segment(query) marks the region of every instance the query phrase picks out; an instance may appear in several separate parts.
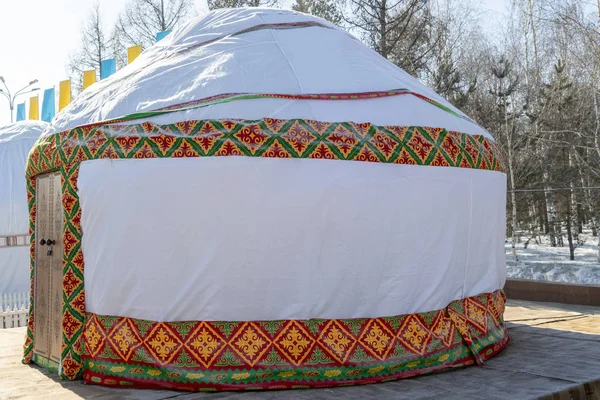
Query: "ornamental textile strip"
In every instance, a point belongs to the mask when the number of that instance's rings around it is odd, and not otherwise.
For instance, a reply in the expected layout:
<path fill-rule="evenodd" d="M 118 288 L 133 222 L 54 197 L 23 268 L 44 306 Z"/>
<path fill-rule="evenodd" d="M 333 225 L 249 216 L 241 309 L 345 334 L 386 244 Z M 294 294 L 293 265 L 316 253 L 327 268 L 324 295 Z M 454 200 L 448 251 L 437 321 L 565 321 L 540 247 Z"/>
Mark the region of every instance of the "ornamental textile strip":
<path fill-rule="evenodd" d="M 227 321 L 198 321 L 160 322 L 87 313 L 84 331 L 84 378 L 86 382 L 118 387 L 161 388 L 193 390 L 288 389 L 363 384 L 406 378 L 441 370 L 483 363 L 499 352 L 508 344 L 509 338 L 503 320 L 505 295 L 499 291 L 453 301 L 444 309 L 421 313 L 375 318 L 254 321 L 241 322 Z"/>
<path fill-rule="evenodd" d="M 144 111 L 133 113 L 117 118 L 82 125 L 77 128 L 89 128 L 109 124 L 131 121 L 144 118 L 148 118 L 176 112 L 181 112 L 213 105 L 223 104 L 238 100 L 267 99 L 267 98 L 276 99 L 301 100 L 311 101 L 316 100 L 341 101 L 362 100 L 395 96 L 409 94 L 421 99 L 456 117 L 460 118 L 473 124 L 479 126 L 475 121 L 463 115 L 457 113 L 448 107 L 438 102 L 420 94 L 411 91 L 407 89 L 395 89 L 388 91 L 378 91 L 368 92 L 346 93 L 306 94 L 270 94 L 248 93 L 231 93 L 216 95 L 200 99 L 161 108 L 149 111 Z"/>
<path fill-rule="evenodd" d="M 30 243 L 30 238 L 29 234 L 23 234 L 19 235 L 0 236 L 0 248 L 9 247 L 15 247 L 28 246 Z"/>
<path fill-rule="evenodd" d="M 157 125 L 147 122 L 129 125 L 110 124 L 92 127 L 82 127 L 40 138 L 32 150 L 28 159 L 27 175 L 31 177 L 50 170 L 79 163 L 88 160 L 107 158 L 137 158 L 239 156 L 278 158 L 318 158 L 334 160 L 389 163 L 502 171 L 502 163 L 495 143 L 480 135 L 470 135 L 438 128 L 416 127 L 378 126 L 372 124 L 332 123 L 298 119 L 288 120 L 263 119 L 259 120 L 194 120 L 165 125 Z"/>

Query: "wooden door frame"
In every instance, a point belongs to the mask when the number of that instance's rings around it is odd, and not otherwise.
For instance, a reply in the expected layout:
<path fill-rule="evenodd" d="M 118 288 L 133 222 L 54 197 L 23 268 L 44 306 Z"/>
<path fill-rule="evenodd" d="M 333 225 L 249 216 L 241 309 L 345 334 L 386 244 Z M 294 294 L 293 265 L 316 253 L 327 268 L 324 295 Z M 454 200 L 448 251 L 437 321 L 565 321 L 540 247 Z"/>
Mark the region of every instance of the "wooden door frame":
<path fill-rule="evenodd" d="M 38 295 L 37 291 L 38 283 L 37 267 L 38 257 L 44 257 L 43 252 L 47 249 L 45 245 L 40 244 L 41 239 L 52 239 L 57 243 L 53 245 L 52 258 L 49 262 L 45 285 L 48 289 L 48 302 L 45 308 L 47 313 L 46 332 L 48 348 L 46 354 L 38 353 L 34 342 L 34 361 L 39 365 L 58 372 L 58 366 L 61 360 L 62 340 L 62 321 L 63 307 L 62 300 L 63 290 L 62 286 L 63 276 L 63 231 L 62 189 L 60 172 L 53 171 L 36 176 L 36 191 L 39 195 L 39 183 L 41 179 L 48 179 L 47 187 L 43 189 L 48 191 L 48 200 L 46 222 L 48 226 L 46 234 L 47 238 L 43 238 L 40 233 L 39 224 L 41 220 L 37 203 L 38 196 L 36 200 L 36 238 L 34 260 L 34 296 Z M 37 302 L 34 297 L 34 310 Z M 38 308 L 38 312 L 45 311 Z"/>

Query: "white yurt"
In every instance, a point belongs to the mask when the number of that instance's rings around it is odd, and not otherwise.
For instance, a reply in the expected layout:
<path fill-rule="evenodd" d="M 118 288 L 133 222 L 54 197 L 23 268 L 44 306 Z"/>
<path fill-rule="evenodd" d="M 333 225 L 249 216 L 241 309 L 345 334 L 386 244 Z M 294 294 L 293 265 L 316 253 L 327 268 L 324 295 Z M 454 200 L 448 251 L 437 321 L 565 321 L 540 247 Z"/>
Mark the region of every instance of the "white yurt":
<path fill-rule="evenodd" d="M 38 121 L 23 121 L 0 127 L 0 294 L 8 294 L 12 296 L 19 293 L 29 292 L 30 272 L 29 266 L 30 262 L 29 241 L 30 241 L 29 220 L 25 174 L 27 157 L 33 145 L 47 126 L 47 123 Z"/>
<path fill-rule="evenodd" d="M 305 388 L 380 382 L 482 363 L 503 349 L 509 341 L 503 320 L 505 269 L 504 251 L 506 178 L 492 135 L 437 94 L 339 28 L 321 19 L 291 11 L 255 8 L 218 10 L 205 14 L 166 37 L 113 76 L 90 87 L 56 117 L 29 157 L 27 175 L 31 181 L 31 216 L 37 227 L 32 236 L 34 296 L 24 359 L 56 369 L 62 377 L 101 385 L 206 390 Z"/>

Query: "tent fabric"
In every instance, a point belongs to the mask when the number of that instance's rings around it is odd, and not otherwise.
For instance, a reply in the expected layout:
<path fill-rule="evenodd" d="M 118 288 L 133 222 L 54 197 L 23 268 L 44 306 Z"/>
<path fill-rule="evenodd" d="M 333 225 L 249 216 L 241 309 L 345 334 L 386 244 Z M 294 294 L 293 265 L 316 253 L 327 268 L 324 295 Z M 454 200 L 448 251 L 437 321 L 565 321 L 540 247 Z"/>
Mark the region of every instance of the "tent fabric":
<path fill-rule="evenodd" d="M 214 11 L 176 30 L 138 57 L 136 62 L 116 72 L 111 78 L 99 82 L 78 97 L 56 119 L 47 134 L 65 131 L 81 125 L 124 116 L 135 112 L 148 111 L 222 94 L 233 93 L 316 94 L 325 93 L 353 93 L 407 89 L 437 101 L 458 113 L 464 115 L 447 101 L 344 31 L 325 21 L 297 12 L 259 8 Z M 483 128 L 441 110 L 414 96 L 397 96 L 378 100 L 320 101 L 278 99 L 244 100 L 147 119 L 159 125 L 178 121 L 227 118 L 248 119 L 270 118 L 281 119 L 301 119 L 331 122 L 369 122 L 380 125 L 411 126 L 432 126 L 465 133 L 492 137 Z M 259 25 L 272 24 L 295 24 L 310 22 L 319 25 L 286 29 L 250 29 Z M 193 45 L 209 42 L 199 48 Z"/>
<path fill-rule="evenodd" d="M 40 135 L 47 127 L 46 123 L 35 121 L 23 121 L 9 125 L 0 127 L 0 293 L 27 292 L 29 288 L 29 216 L 28 211 L 25 178 L 25 169 L 27 156 L 33 145 Z"/>
<path fill-rule="evenodd" d="M 497 200 L 505 197 L 502 189 L 492 177 L 505 179 L 505 175 L 487 166 L 486 157 L 495 155 L 484 138 L 461 134 L 456 142 L 451 138 L 456 134 L 444 130 L 420 127 L 378 127 L 367 124 L 329 124 L 316 121 L 286 121 L 266 119 L 261 121 L 186 121 L 160 127 L 146 122 L 139 125 L 103 125 L 90 129 L 79 129 L 42 138 L 29 156 L 28 176 L 34 176 L 58 168 L 62 174 L 63 205 L 66 217 L 64 234 L 65 268 L 63 295 L 67 300 L 64 305 L 63 326 L 66 345 L 61 362 L 63 378 L 70 379 L 83 376 L 86 381 L 92 383 L 134 385 L 141 387 L 160 387 L 187 388 L 186 384 L 154 379 L 155 374 L 174 376 L 184 372 L 196 377 L 208 372 L 216 376 L 225 376 L 210 369 L 188 369 L 179 364 L 169 364 L 182 348 L 182 338 L 168 330 L 171 323 L 152 320 L 139 320 L 144 324 L 151 324 L 153 333 L 142 333 L 146 340 L 136 339 L 124 346 L 126 351 L 119 356 L 120 372 L 132 370 L 143 372 L 145 377 L 132 378 L 126 373 L 117 373 L 107 377 L 101 377 L 91 371 L 89 367 L 111 352 L 111 341 L 129 334 L 133 328 L 125 326 L 132 318 L 125 316 L 110 316 L 88 312 L 87 307 L 97 301 L 87 299 L 86 290 L 98 293 L 97 287 L 85 290 L 83 286 L 95 285 L 95 281 L 90 275 L 93 269 L 83 267 L 86 262 L 94 263 L 94 248 L 102 247 L 109 236 L 102 236 L 99 241 L 83 243 L 91 229 L 98 228 L 92 225 L 84 230 L 82 225 L 96 214 L 102 214 L 106 221 L 110 220 L 110 212 L 129 204 L 130 198 L 114 201 L 117 195 L 107 200 L 112 204 L 109 214 L 99 207 L 84 207 L 82 201 L 91 198 L 79 185 L 90 181 L 79 174 L 85 174 L 87 166 L 107 162 L 112 166 L 121 162 L 136 161 L 136 169 L 140 163 L 154 161 L 141 159 L 160 158 L 155 162 L 185 161 L 181 158 L 212 160 L 263 160 L 275 163 L 277 171 L 292 162 L 310 162 L 316 165 L 330 160 L 341 168 L 366 168 L 375 165 L 398 168 L 398 175 L 410 180 L 408 176 L 401 173 L 404 168 L 431 169 L 440 171 L 435 183 L 443 185 L 443 170 L 452 171 L 459 170 L 467 176 L 480 173 L 489 174 L 484 182 L 472 180 L 494 194 L 494 187 L 499 188 L 501 195 L 484 204 L 473 204 L 473 215 L 493 215 L 494 213 L 477 211 L 475 206 L 492 209 L 503 217 L 504 205 L 497 207 Z M 186 176 L 182 171 L 169 176 L 169 184 L 176 184 L 177 189 L 161 188 L 155 184 L 141 189 L 147 192 L 164 194 L 163 201 L 150 211 L 144 220 L 134 219 L 154 233 L 152 240 L 143 242 L 140 251 L 131 246 L 131 242 L 139 242 L 140 238 L 120 233 L 114 235 L 127 238 L 127 242 L 119 241 L 114 245 L 129 248 L 141 258 L 148 251 L 157 250 L 153 258 L 168 257 L 170 249 L 161 250 L 160 243 L 165 240 L 164 234 L 174 222 L 169 219 L 165 225 L 153 216 L 162 213 L 171 214 L 171 197 L 178 195 L 182 188 L 196 181 L 196 176 L 205 171 L 193 167 L 191 178 L 179 181 L 177 175 Z M 463 301 L 470 306 L 468 316 L 478 327 L 484 345 L 477 344 L 478 348 L 488 356 L 495 354 L 506 345 L 508 338 L 501 319 L 482 325 L 483 309 L 473 303 L 475 297 L 464 297 Z M 409 375 L 390 371 L 383 374 L 367 373 L 359 379 L 350 381 L 338 372 L 339 368 L 356 367 L 363 364 L 355 359 L 366 349 L 354 345 L 346 357 L 334 365 L 328 365 L 322 372 L 327 385 L 371 382 L 386 378 L 395 379 Z M 503 239 L 504 225 L 497 229 L 491 221 L 489 229 L 480 234 L 474 231 L 476 242 L 468 245 L 469 257 L 479 260 L 484 259 Z M 498 289 L 503 285 L 503 253 L 498 253 L 498 263 L 491 265 L 481 280 L 478 274 L 486 268 L 478 265 L 473 274 L 461 264 L 453 266 L 464 272 L 464 288 L 474 288 L 480 285 L 495 285 L 492 276 L 498 271 Z M 439 350 L 445 353 L 416 353 L 408 347 L 394 347 L 399 353 L 385 351 L 386 357 L 378 358 L 382 363 L 401 362 L 395 368 L 404 368 L 417 362 L 423 362 L 430 357 L 449 357 L 449 350 Z M 425 337 L 429 334 L 417 319 L 424 318 L 430 324 L 431 312 L 386 317 L 416 322 L 401 329 L 394 328 L 394 335 L 405 337 Z M 444 288 L 444 282 L 432 280 L 418 268 L 424 256 L 435 253 L 426 247 L 418 260 L 392 259 L 399 267 L 407 262 L 415 262 L 416 269 L 410 272 L 421 276 L 418 280 L 419 288 L 424 291 L 434 285 Z M 225 327 L 240 326 L 237 335 L 252 335 L 257 323 L 273 326 L 277 329 L 299 323 L 294 320 L 268 320 L 251 324 L 236 325 L 237 321 L 220 321 Z M 456 216 L 467 218 L 464 207 L 454 210 L 446 205 L 449 192 L 442 190 L 436 193 L 436 188 L 427 188 L 434 193 L 444 219 Z M 395 224 L 389 228 L 393 234 L 410 228 L 414 232 L 421 232 L 436 222 L 427 213 L 420 221 L 407 225 Z M 315 328 L 319 335 L 332 335 L 345 342 L 349 338 L 335 335 L 333 331 L 323 330 L 338 320 L 316 318 L 319 322 Z M 348 226 L 348 230 L 368 229 L 377 236 L 380 221 L 350 218 L 361 223 L 354 227 Z M 228 210 L 218 206 L 207 212 L 220 213 L 233 232 L 237 229 L 248 229 L 235 220 L 228 218 Z M 238 348 L 238 356 L 231 355 L 235 348 L 218 346 L 208 350 L 211 358 L 223 352 L 234 359 L 247 356 Z M 33 314 L 30 314 L 25 361 L 30 363 L 33 340 Z M 207 196 L 204 191 L 185 199 L 189 207 L 201 208 Z M 260 385 L 260 388 L 296 387 L 296 380 L 278 379 L 269 385 Z M 286 177 L 279 180 L 278 191 L 295 189 L 295 181 Z M 307 150 L 299 153 L 281 146 L 288 140 L 297 145 L 303 142 Z M 218 191 L 224 196 L 236 195 L 238 183 L 237 185 L 219 186 Z M 111 286 L 121 279 L 127 280 L 127 270 L 132 267 L 128 265 L 111 277 Z M 438 157 L 443 147 L 449 156 L 456 158 L 455 165 L 441 163 Z M 110 341 L 91 321 L 99 320 L 106 326 L 113 326 L 110 331 Z M 392 192 L 396 182 L 392 180 L 377 186 L 377 192 Z M 180 274 L 185 265 L 163 265 L 161 271 L 167 269 L 170 274 Z M 352 189 L 343 185 L 348 182 L 349 175 L 329 181 L 347 191 Z M 347 327 L 338 329 L 352 329 L 364 323 L 365 318 L 347 320 Z M 268 199 L 272 194 L 255 185 L 253 195 Z M 438 235 L 449 235 L 464 250 L 454 231 L 433 231 Z M 94 348 L 81 353 L 77 340 L 83 340 Z M 355 297 L 352 291 L 338 292 L 332 296 L 345 296 L 350 301 Z M 140 304 L 153 312 L 160 311 L 164 305 Z M 145 360 L 151 365 L 141 369 L 129 361 Z M 239 373 L 250 378 L 259 372 L 250 364 L 250 370 Z M 187 218 L 178 228 L 193 227 L 195 218 Z M 415 203 L 429 200 L 426 196 L 410 193 Z M 212 379 L 205 384 L 211 389 L 221 387 L 219 382 Z M 195 321 L 177 321 L 174 326 L 194 326 Z M 253 388 L 247 379 L 232 388 Z M 241 181 L 250 168 L 239 168 L 237 172 Z M 289 255 L 299 251 L 295 243 L 289 243 Z M 309 365 L 294 364 L 293 375 Z M 457 334 L 456 340 L 471 343 L 467 336 Z M 316 143 L 300 140 L 306 135 L 318 139 Z M 411 374 L 425 374 L 429 369 L 416 368 Z M 163 348 L 163 340 L 181 344 Z M 461 362 L 474 362 L 469 351 Z M 236 252 L 265 249 L 237 247 Z M 280 244 L 286 246 L 283 235 L 274 235 Z M 476 164 L 459 162 L 460 158 L 477 160 Z M 276 280 L 277 276 L 268 276 L 265 282 L 260 282 L 262 287 L 271 280 Z M 370 249 L 365 249 L 376 261 L 380 257 Z M 395 342 L 384 341 L 385 350 L 393 347 Z M 273 357 L 285 357 L 283 352 L 264 359 L 265 364 Z M 409 214 L 415 206 L 411 204 L 409 209 L 395 211 Z M 311 194 L 297 192 L 300 201 Z M 98 179 L 91 184 L 102 187 L 105 183 Z M 194 343 L 213 339 L 201 336 Z M 499 165 L 499 160 L 489 159 L 490 165 Z M 110 268 L 110 264 L 118 260 L 110 260 L 101 268 Z M 143 270 L 152 278 L 156 270 Z M 408 352 L 418 359 L 400 356 Z M 204 243 L 199 243 L 193 249 L 196 253 Z M 320 171 L 323 177 L 327 176 L 328 168 Z M 364 336 L 378 333 L 364 330 Z M 369 369 L 380 371 L 383 364 Z M 334 224 L 341 224 L 345 220 L 337 218 Z M 193 335 L 205 334 L 199 328 Z M 151 360 L 147 357 L 148 352 L 155 354 Z M 112 254 L 116 250 L 111 246 L 108 250 Z M 438 243 L 437 238 L 426 243 Z M 194 237 L 186 237 L 186 241 L 193 241 Z M 331 346 L 338 346 L 335 338 Z M 436 339 L 431 346 L 439 346 Z M 252 260 L 252 254 L 248 252 L 248 259 Z M 310 160 L 313 155 L 321 158 Z M 105 186 L 106 190 L 114 190 L 109 186 Z M 200 257 L 208 255 L 200 251 Z M 318 382 L 308 386 L 320 386 Z M 440 368 L 450 366 L 442 363 Z M 35 192 L 30 194 L 35 201 Z M 400 195 L 408 196 L 404 190 Z M 140 203 L 147 202 L 146 196 Z M 109 173 L 106 167 L 102 173 Z M 284 362 L 281 368 L 288 368 Z M 140 178 L 137 174 L 133 182 Z M 407 150 L 413 154 L 407 156 Z"/>
<path fill-rule="evenodd" d="M 56 116 L 29 156 L 27 172 L 29 179 L 51 171 L 60 170 L 64 213 L 63 295 L 61 377 L 112 386 L 163 387 L 185 389 L 270 389 L 368 383 L 427 373 L 440 368 L 480 364 L 506 346 L 508 339 L 502 318 L 503 306 L 506 177 L 493 137 L 441 97 L 343 31 L 322 20 L 295 12 L 263 9 L 214 10 L 176 30 L 112 76 L 92 86 Z M 34 314 L 30 313 L 24 361 L 31 362 L 35 343 Z M 35 188 L 29 185 L 30 197 L 35 201 Z"/>
<path fill-rule="evenodd" d="M 505 277 L 503 235 L 506 179 L 504 174 L 458 168 L 406 166 L 400 170 L 393 164 L 302 159 L 286 160 L 250 157 L 201 157 L 156 159 L 85 161 L 80 168 L 78 185 L 81 204 L 85 274 L 86 311 L 94 313 L 158 321 L 234 321 L 327 318 L 364 318 L 418 313 L 446 307 L 451 301 L 503 288 Z M 120 244 L 128 237 L 126 247 Z"/>

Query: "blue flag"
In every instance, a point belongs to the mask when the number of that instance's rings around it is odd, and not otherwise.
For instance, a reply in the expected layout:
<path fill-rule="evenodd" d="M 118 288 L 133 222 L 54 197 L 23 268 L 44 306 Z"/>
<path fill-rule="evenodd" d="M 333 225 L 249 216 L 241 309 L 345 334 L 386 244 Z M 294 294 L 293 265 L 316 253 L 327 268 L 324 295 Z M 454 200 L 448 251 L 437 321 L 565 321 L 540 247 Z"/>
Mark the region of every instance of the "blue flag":
<path fill-rule="evenodd" d="M 55 92 L 54 88 L 44 90 L 42 108 L 42 112 L 41 119 L 47 122 L 51 122 L 55 114 Z"/>
<path fill-rule="evenodd" d="M 167 30 L 159 32 L 156 35 L 156 40 L 157 42 L 161 40 L 165 37 L 170 33 L 171 33 L 171 30 Z"/>
<path fill-rule="evenodd" d="M 103 79 L 107 78 L 116 72 L 116 66 L 115 59 L 106 59 L 108 60 L 103 60 L 101 63 L 101 79 Z"/>
<path fill-rule="evenodd" d="M 22 121 L 26 119 L 25 116 L 26 112 L 25 103 L 21 103 L 17 105 L 17 121 Z"/>

